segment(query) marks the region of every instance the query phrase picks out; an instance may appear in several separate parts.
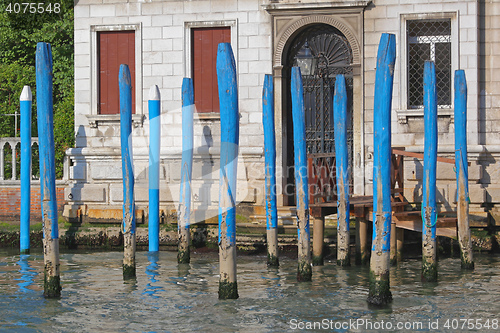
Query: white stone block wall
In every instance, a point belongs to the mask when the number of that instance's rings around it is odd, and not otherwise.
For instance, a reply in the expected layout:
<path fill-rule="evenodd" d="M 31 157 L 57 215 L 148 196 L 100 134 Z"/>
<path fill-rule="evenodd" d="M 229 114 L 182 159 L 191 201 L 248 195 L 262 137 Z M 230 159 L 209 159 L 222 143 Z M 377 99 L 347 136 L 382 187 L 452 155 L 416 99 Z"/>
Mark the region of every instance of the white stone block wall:
<path fill-rule="evenodd" d="M 377 50 L 381 34 L 385 32 L 396 34 L 397 54 L 395 67 L 391 121 L 393 146 L 402 146 L 409 150 L 422 153 L 424 145 L 424 129 L 423 116 L 407 117 L 404 122 L 398 118 L 404 105 L 405 94 L 402 71 L 406 71 L 406 65 L 402 61 L 402 53 L 406 52 L 403 43 L 405 36 L 404 19 L 410 14 L 437 15 L 444 13 L 456 14 L 452 19 L 452 46 L 458 39 L 458 59 L 454 60 L 457 69 L 465 69 L 468 87 L 468 146 L 477 146 L 480 141 L 480 112 L 478 104 L 478 94 L 479 80 L 478 75 L 479 37 L 478 33 L 479 22 L 477 1 L 419 1 L 388 0 L 386 1 L 374 1 L 365 12 L 364 30 L 365 108 L 365 143 L 368 153 L 373 145 L 373 119 L 374 89 Z M 421 202 L 421 179 L 415 175 L 421 173 L 423 161 L 407 158 L 405 162 L 405 194 L 409 201 Z M 449 166 L 438 163 L 438 186 L 440 190 L 439 200 L 445 209 L 453 209 L 455 205 L 456 185 L 449 175 Z M 438 142 L 440 146 L 440 154 L 453 158 L 454 148 L 454 122 L 449 116 L 441 116 L 438 121 Z M 470 153 L 468 158 L 472 160 L 470 186 L 474 190 L 483 194 L 474 194 L 473 203 L 479 204 L 483 202 L 484 190 L 480 184 L 483 171 L 479 161 L 480 157 L 477 153 Z M 372 159 L 367 158 L 367 175 L 371 178 Z M 366 190 L 371 193 L 371 180 L 369 180 Z"/>
<path fill-rule="evenodd" d="M 92 85 L 92 76 L 95 71 L 92 53 L 94 49 L 91 26 L 138 25 L 137 33 L 141 35 L 142 61 L 141 68 L 142 100 L 137 102 L 139 106 L 135 113 L 145 115 L 143 125 L 133 128 L 134 161 L 136 188 L 147 188 L 147 170 L 149 130 L 147 100 L 150 86 L 156 84 L 160 88 L 162 107 L 162 182 L 167 188 L 169 183 L 178 181 L 175 176 L 180 169 L 181 137 L 181 87 L 183 78 L 190 75 L 190 52 L 188 41 L 190 23 L 194 26 L 199 22 L 230 22 L 232 31 L 231 38 L 237 64 L 240 120 L 240 151 L 246 163 L 241 168 L 243 175 L 249 166 L 263 168 L 262 89 L 265 74 L 271 73 L 271 22 L 269 14 L 261 8 L 263 0 L 144 1 L 134 0 L 80 0 L 75 8 L 75 106 L 76 148 L 70 153 L 73 164 L 70 171 L 81 179 L 72 179 L 80 184 L 74 186 L 74 200 L 85 197 L 86 188 L 93 192 L 95 186 L 104 188 L 104 199 L 97 201 L 105 205 L 120 205 L 121 175 L 119 123 L 98 123 L 97 128 L 90 126 L 88 116 L 94 116 L 91 98 L 94 93 Z M 199 160 L 193 173 L 213 173 L 194 183 L 196 202 L 217 207 L 218 195 L 212 193 L 208 198 L 206 194 L 218 190 L 218 161 L 208 169 L 196 170 L 206 160 L 217 160 L 219 156 L 218 147 L 220 140 L 220 120 L 199 120 L 195 121 L 195 160 Z M 263 205 L 263 183 L 261 178 L 246 182 L 258 190 L 240 191 L 243 200 Z M 212 146 L 210 156 L 197 154 L 197 148 Z M 147 195 L 135 193 L 138 204 L 146 204 Z M 112 150 L 112 154 L 98 152 Z M 207 192 L 205 186 L 213 188 Z"/>

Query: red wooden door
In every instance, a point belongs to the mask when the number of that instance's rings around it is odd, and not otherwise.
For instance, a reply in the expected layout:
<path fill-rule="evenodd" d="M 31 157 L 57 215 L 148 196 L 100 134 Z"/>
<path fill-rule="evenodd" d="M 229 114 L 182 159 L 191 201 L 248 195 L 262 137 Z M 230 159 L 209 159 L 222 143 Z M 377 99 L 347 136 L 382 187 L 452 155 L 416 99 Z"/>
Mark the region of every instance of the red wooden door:
<path fill-rule="evenodd" d="M 121 64 L 127 64 L 130 68 L 132 87 L 132 113 L 135 113 L 135 89 L 134 85 L 135 81 L 135 31 L 104 31 L 98 33 L 99 45 L 98 55 L 99 61 L 99 114 L 115 114 L 119 113 L 119 88 L 118 84 L 119 70 Z"/>
<path fill-rule="evenodd" d="M 216 70 L 216 60 L 218 43 L 230 43 L 230 27 L 218 27 L 216 28 L 200 28 L 192 29 L 192 62 L 195 106 L 197 111 L 201 113 L 214 112 L 219 112 L 218 88 Z"/>

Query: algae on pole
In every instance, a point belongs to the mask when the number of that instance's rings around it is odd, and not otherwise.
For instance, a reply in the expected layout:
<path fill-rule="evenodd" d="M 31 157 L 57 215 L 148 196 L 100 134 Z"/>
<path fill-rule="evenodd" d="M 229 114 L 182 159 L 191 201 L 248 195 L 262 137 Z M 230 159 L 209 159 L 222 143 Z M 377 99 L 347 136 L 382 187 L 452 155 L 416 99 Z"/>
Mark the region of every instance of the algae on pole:
<path fill-rule="evenodd" d="M 36 51 L 36 77 L 37 99 L 37 114 L 39 145 L 40 183 L 41 200 L 43 216 L 42 216 L 44 236 L 43 242 L 45 267 L 44 272 L 44 296 L 50 298 L 55 298 L 61 296 L 60 274 L 58 218 L 56 196 L 55 173 L 54 133 L 53 128 L 53 89 L 52 78 L 53 74 L 51 46 L 47 43 L 38 43 Z"/>
<path fill-rule="evenodd" d="M 122 229 L 124 240 L 123 279 L 136 278 L 136 265 L 135 261 L 136 243 L 136 230 L 134 188 L 133 158 L 132 149 L 132 95 L 130 70 L 127 64 L 120 65 L 119 78 L 120 104 L 120 127 L 121 147 L 123 186 L 123 218 Z"/>
<path fill-rule="evenodd" d="M 437 211 L 436 210 L 436 183 L 437 161 L 437 149 L 438 145 L 437 138 L 437 105 L 436 82 L 436 76 L 434 62 L 430 61 L 426 61 L 424 67 L 424 122 L 425 126 L 423 187 L 422 204 L 422 281 L 434 282 L 437 281 L 437 255 L 436 232 Z"/>
<path fill-rule="evenodd" d="M 370 262 L 369 289 L 368 303 L 379 306 L 385 305 L 392 301 L 392 295 L 390 291 L 389 273 L 390 261 L 390 240 L 392 209 L 391 204 L 391 110 L 394 68 L 396 52 L 395 35 L 385 33 L 381 35 L 377 56 L 377 63 L 375 79 L 374 106 L 374 147 L 373 178 L 373 229 L 372 248 Z"/>
<path fill-rule="evenodd" d="M 217 67 L 218 88 L 220 108 L 221 130 L 220 171 L 219 204 L 219 257 L 220 269 L 219 292 L 219 299 L 234 299 L 238 298 L 236 267 L 236 194 L 239 133 L 239 119 L 236 65 L 230 43 L 221 43 L 218 47 L 216 69 Z"/>
<path fill-rule="evenodd" d="M 300 68 L 296 66 L 292 68 L 291 86 L 292 106 L 293 129 L 295 160 L 294 158 L 295 172 L 296 191 L 297 211 L 298 241 L 298 266 L 297 279 L 299 282 L 306 281 L 311 281 L 312 277 L 310 242 L 309 219 L 309 205 L 307 169 L 306 140 L 305 119 L 303 89 L 302 78 Z"/>

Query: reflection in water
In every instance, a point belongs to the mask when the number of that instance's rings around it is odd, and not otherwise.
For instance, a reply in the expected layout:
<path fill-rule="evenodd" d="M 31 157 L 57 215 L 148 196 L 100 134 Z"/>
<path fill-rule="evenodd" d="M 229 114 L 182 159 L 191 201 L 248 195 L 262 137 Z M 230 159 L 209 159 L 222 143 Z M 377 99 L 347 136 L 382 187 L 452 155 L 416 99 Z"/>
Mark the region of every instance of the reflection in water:
<path fill-rule="evenodd" d="M 29 259 L 30 255 L 20 255 L 20 259 L 17 263 L 20 267 L 19 273 L 21 273 L 21 277 L 16 280 L 21 282 L 17 283 L 19 287 L 19 291 L 24 292 L 32 292 L 34 291 L 28 288 L 32 285 L 37 273 L 35 270 L 30 267 L 28 259 Z"/>
<path fill-rule="evenodd" d="M 159 257 L 159 251 L 152 251 L 147 253 L 147 257 L 150 264 L 146 267 L 146 273 L 148 276 L 150 281 L 147 285 L 143 293 L 144 295 L 148 295 L 154 298 L 158 298 L 159 296 L 155 294 L 159 291 L 165 290 L 162 287 L 153 284 L 160 282 L 156 279 L 159 274 L 158 270 L 160 266 L 158 265 Z"/>

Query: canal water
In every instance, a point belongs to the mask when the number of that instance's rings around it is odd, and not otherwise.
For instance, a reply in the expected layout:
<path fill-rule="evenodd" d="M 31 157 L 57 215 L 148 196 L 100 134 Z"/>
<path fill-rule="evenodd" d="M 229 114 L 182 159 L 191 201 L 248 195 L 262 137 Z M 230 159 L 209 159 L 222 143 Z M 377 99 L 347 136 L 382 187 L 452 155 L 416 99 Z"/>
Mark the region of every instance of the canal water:
<path fill-rule="evenodd" d="M 368 267 L 353 266 L 344 269 L 328 262 L 322 267 L 313 267 L 313 280 L 309 283 L 296 283 L 296 260 L 282 257 L 280 269 L 267 269 L 265 256 L 238 256 L 238 285 L 240 298 L 236 300 L 218 300 L 218 254 L 214 253 L 192 254 L 192 263 L 188 265 L 177 265 L 175 252 L 160 252 L 157 256 L 142 252 L 137 253 L 137 281 L 123 281 L 121 268 L 122 252 L 81 252 L 61 254 L 62 297 L 58 299 L 43 299 L 43 256 L 40 252 L 23 257 L 11 250 L 0 249 L 0 332 L 7 332 L 268 332 L 323 331 L 352 332 L 403 332 L 424 331 L 441 332 L 500 331 L 500 255 L 475 255 L 476 269 L 472 272 L 461 272 L 459 258 L 449 258 L 439 261 L 439 283 L 422 283 L 420 279 L 420 260 L 408 259 L 391 270 L 392 305 L 383 309 L 374 309 L 367 306 Z"/>

